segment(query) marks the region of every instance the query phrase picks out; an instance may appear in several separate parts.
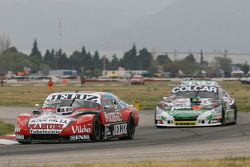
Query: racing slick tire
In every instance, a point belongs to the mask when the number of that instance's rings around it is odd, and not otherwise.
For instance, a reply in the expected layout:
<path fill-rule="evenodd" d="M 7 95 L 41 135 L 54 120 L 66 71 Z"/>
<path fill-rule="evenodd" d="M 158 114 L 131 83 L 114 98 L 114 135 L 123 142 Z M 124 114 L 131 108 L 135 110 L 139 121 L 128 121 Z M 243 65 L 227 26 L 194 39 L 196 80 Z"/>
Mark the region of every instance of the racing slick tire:
<path fill-rule="evenodd" d="M 18 143 L 23 144 L 31 144 L 31 141 L 17 141 Z"/>
<path fill-rule="evenodd" d="M 156 111 L 155 109 L 154 119 L 155 125 L 157 124 L 156 115 Z M 158 126 L 156 126 L 156 127 L 157 127 Z"/>
<path fill-rule="evenodd" d="M 130 140 L 134 138 L 135 133 L 135 129 L 134 120 L 133 116 L 130 116 L 128 120 L 127 127 L 127 136 L 123 137 L 120 137 L 119 140 Z"/>
<path fill-rule="evenodd" d="M 222 108 L 222 113 L 221 124 L 222 126 L 226 124 L 225 117 L 225 108 L 223 103 Z"/>
<path fill-rule="evenodd" d="M 101 127 L 100 126 L 98 117 L 94 117 L 93 122 L 92 126 L 93 124 L 93 132 L 94 133 L 90 134 L 90 140 L 93 141 L 99 141 L 101 137 Z"/>
<path fill-rule="evenodd" d="M 234 109 L 234 121 L 230 124 L 234 124 L 233 125 L 237 123 L 237 106 L 234 104 L 232 108 Z"/>

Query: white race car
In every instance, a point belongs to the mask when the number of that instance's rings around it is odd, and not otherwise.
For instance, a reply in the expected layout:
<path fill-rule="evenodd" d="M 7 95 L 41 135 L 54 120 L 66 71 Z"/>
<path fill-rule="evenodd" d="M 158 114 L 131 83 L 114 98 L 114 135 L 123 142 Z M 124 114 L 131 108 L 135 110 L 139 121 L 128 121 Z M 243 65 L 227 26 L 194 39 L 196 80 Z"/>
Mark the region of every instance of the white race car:
<path fill-rule="evenodd" d="M 162 101 L 160 101 L 156 107 L 155 116 L 155 123 L 156 127 L 172 127 L 195 126 L 211 126 L 231 124 L 235 124 L 237 120 L 237 109 L 235 100 L 229 96 L 229 95 L 218 83 L 213 81 L 197 80 L 191 80 L 189 81 L 182 81 L 181 84 L 174 88 L 173 88 L 171 96 L 167 97 L 164 97 Z"/>

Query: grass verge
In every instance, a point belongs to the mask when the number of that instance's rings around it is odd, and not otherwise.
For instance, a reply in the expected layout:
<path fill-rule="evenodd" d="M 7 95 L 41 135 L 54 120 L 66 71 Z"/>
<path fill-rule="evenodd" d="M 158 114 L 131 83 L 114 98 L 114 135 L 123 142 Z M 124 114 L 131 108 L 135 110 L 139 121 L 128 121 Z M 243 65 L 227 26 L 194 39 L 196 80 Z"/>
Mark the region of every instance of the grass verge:
<path fill-rule="evenodd" d="M 8 123 L 4 123 L 0 121 L 0 136 L 7 135 L 5 134 L 10 134 L 14 133 L 14 125 Z"/>
<path fill-rule="evenodd" d="M 129 85 L 125 83 L 120 82 L 116 83 L 88 83 L 83 87 L 73 85 L 63 86 L 56 86 L 53 92 L 68 91 L 100 91 L 111 92 L 113 93 L 130 104 L 133 104 L 133 100 L 139 100 L 141 104 L 141 109 L 148 109 L 153 110 L 158 101 L 162 99 L 165 96 L 169 96 L 172 88 L 179 83 L 170 81 L 168 82 L 157 82 L 147 83 L 144 85 Z M 9 86 L 0 87 L 0 105 L 5 106 L 34 106 L 34 104 L 42 104 L 45 98 L 52 92 L 48 90 L 46 86 L 25 86 L 17 87 Z M 238 110 L 245 112 L 250 111 L 250 85 L 246 85 L 242 84 L 238 81 L 222 81 L 220 83 L 225 90 L 237 101 Z"/>

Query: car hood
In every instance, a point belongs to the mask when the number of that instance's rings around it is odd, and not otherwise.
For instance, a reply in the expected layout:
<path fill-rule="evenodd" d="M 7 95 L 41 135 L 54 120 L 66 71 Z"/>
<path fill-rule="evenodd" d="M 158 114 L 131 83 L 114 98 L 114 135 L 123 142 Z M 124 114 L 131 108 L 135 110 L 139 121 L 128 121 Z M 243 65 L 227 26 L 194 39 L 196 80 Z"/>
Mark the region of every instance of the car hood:
<path fill-rule="evenodd" d="M 220 105 L 219 101 L 215 99 L 202 98 L 198 99 L 200 100 L 200 104 L 196 105 L 191 104 L 191 100 L 188 98 L 183 98 L 181 99 L 175 99 L 171 101 L 167 102 L 166 101 L 167 106 L 167 110 L 164 110 L 170 115 L 176 117 L 197 117 L 207 111 Z"/>

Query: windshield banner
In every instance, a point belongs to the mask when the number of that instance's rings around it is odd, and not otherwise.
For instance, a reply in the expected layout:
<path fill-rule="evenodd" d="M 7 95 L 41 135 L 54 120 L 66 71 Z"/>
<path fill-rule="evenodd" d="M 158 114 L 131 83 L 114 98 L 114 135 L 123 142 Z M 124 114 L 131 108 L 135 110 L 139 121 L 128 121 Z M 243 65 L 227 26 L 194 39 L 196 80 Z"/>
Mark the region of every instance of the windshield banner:
<path fill-rule="evenodd" d="M 218 93 L 218 89 L 217 87 L 209 86 L 183 86 L 179 87 L 175 87 L 172 91 L 172 93 L 183 92 L 205 92 Z"/>

